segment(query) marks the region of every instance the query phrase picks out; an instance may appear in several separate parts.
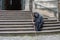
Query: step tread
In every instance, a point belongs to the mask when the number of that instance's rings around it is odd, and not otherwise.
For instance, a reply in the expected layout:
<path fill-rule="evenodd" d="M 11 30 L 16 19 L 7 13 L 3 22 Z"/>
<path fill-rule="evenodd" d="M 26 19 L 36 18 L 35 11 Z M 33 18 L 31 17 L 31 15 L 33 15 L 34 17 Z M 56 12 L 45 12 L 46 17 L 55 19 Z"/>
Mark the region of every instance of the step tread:
<path fill-rule="evenodd" d="M 1 31 L 0 33 L 35 33 L 35 31 Z"/>
<path fill-rule="evenodd" d="M 12 22 L 16 21 L 18 22 L 19 21 L 32 21 L 32 19 L 23 19 L 25 20 L 20 19 L 20 20 L 0 20 L 0 22 L 4 22 L 4 21 L 8 22 L 9 21 L 9 22 L 14 21 Z"/>
<path fill-rule="evenodd" d="M 11 28 L 16 27 L 35 27 L 32 25 L 0 25 L 0 28 L 8 28 L 13 27 Z"/>
<path fill-rule="evenodd" d="M 8 30 L 8 31 L 11 30 L 27 30 L 27 31 L 31 29 L 31 30 L 35 28 L 0 28 L 0 32 L 2 29 L 3 31 Z"/>
<path fill-rule="evenodd" d="M 32 25 L 0 25 L 0 28 L 7 27 L 35 27 Z"/>
<path fill-rule="evenodd" d="M 54 27 L 44 27 L 41 29 L 55 29 L 60 28 L 60 26 L 56 27 L 58 26 Z"/>
<path fill-rule="evenodd" d="M 58 21 L 56 20 L 52 20 L 44 19 L 44 21 Z"/>
<path fill-rule="evenodd" d="M 7 24 L 5 25 L 10 24 L 28 24 L 26 25 L 30 24 L 30 25 L 34 23 L 35 22 L 0 22 L 0 26 L 2 24 Z"/>
<path fill-rule="evenodd" d="M 1 26 L 34 26 L 32 25 L 0 25 Z"/>
<path fill-rule="evenodd" d="M 60 29 L 56 29 L 58 30 L 43 30 L 39 32 L 60 32 Z"/>
<path fill-rule="evenodd" d="M 49 31 L 46 30 L 44 31 L 1 31 L 0 33 L 30 33 L 28 34 L 33 33 L 44 33 L 47 32 L 45 33 L 50 32 L 48 33 L 53 32 L 60 32 L 60 30 L 47 30 Z"/>
<path fill-rule="evenodd" d="M 54 24 L 52 23 L 56 24 L 54 23 L 60 23 L 60 20 L 59 22 L 55 21 L 56 22 L 52 21 L 54 22 L 44 22 L 44 24 Z"/>
<path fill-rule="evenodd" d="M 26 19 L 27 20 L 28 19 L 32 19 L 31 14 L 32 16 L 32 12 L 25 11 L 27 12 L 23 11 L 15 11 L 11 10 L 13 11 L 0 11 L 0 21 L 1 19 L 4 20 L 14 20 L 18 19 L 19 20 L 24 19 L 22 20 Z"/>
<path fill-rule="evenodd" d="M 54 26 L 52 25 L 56 26 L 54 25 L 59 26 L 60 26 L 60 24 L 45 24 L 42 26 Z"/>

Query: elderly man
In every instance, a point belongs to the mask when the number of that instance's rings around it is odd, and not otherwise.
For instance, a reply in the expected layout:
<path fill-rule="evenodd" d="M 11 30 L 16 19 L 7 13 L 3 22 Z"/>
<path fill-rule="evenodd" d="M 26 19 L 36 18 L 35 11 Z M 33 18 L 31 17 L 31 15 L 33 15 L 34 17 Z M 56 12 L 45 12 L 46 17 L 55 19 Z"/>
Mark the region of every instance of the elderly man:
<path fill-rule="evenodd" d="M 43 26 L 43 18 L 39 13 L 35 12 L 34 15 L 34 19 L 36 30 L 37 31 L 41 31 L 41 29 Z"/>

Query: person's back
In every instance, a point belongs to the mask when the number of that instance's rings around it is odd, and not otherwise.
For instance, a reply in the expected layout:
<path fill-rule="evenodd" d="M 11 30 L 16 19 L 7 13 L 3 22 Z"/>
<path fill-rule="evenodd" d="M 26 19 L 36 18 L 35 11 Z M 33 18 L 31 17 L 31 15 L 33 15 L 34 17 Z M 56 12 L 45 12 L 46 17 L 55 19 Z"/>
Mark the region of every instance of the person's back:
<path fill-rule="evenodd" d="M 42 27 L 43 23 L 43 18 L 39 13 L 35 12 L 34 15 L 35 19 L 34 19 L 36 30 L 36 31 L 40 31 Z"/>

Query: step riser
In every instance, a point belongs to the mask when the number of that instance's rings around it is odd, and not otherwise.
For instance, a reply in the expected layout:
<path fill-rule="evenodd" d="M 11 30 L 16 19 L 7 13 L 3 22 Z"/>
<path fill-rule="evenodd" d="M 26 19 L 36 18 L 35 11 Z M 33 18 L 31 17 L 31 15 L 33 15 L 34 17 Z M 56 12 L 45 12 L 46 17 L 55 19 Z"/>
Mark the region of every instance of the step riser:
<path fill-rule="evenodd" d="M 60 24 L 60 23 L 43 23 L 45 24 L 49 24 L 47 25 L 52 24 Z"/>
<path fill-rule="evenodd" d="M 4 24 L 8 25 L 8 24 L 12 25 L 16 24 L 17 25 L 32 25 L 34 23 L 30 22 L 31 23 L 27 22 L 0 22 L 0 25 L 6 25 Z"/>
<path fill-rule="evenodd" d="M 28 31 L 32 30 L 33 32 L 34 28 L 0 28 L 0 31 Z"/>
<path fill-rule="evenodd" d="M 0 20 L 0 22 L 32 22 L 32 19 L 27 19 L 29 20 L 23 19 L 25 20 Z"/>
<path fill-rule="evenodd" d="M 49 29 L 41 29 L 44 30 L 55 30 L 60 29 L 60 28 L 53 28 Z"/>
<path fill-rule="evenodd" d="M 47 26 L 42 26 L 45 27 L 51 27 L 58 26 L 56 27 L 60 26 L 60 25 L 51 25 Z"/>
<path fill-rule="evenodd" d="M 42 25 L 45 26 L 60 26 L 60 24 L 55 25 L 57 24 L 54 25 L 50 25 L 46 24 L 48 25 Z"/>
<path fill-rule="evenodd" d="M 33 19 L 31 18 L 15 18 L 11 17 L 13 18 L 10 17 L 8 18 L 0 18 L 0 20 L 18 20 L 23 19 L 21 20 L 28 19 Z"/>
<path fill-rule="evenodd" d="M 32 26 L 0 26 L 0 28 L 35 28 Z"/>
<path fill-rule="evenodd" d="M 0 32 L 7 31 L 34 31 L 34 29 L 30 29 L 26 30 L 28 29 L 25 30 L 21 29 L 23 30 L 0 30 Z"/>
<path fill-rule="evenodd" d="M 60 24 L 60 22 L 44 22 L 44 24 Z"/>
<path fill-rule="evenodd" d="M 1 26 L 0 28 L 35 28 L 32 26 L 10 26 L 4 27 L 6 26 Z"/>
<path fill-rule="evenodd" d="M 58 20 L 44 20 L 44 22 L 56 22 Z"/>
<path fill-rule="evenodd" d="M 17 33 L 18 31 L 22 32 L 21 31 L 25 32 L 23 31 L 34 31 L 34 23 L 32 21 L 32 12 L 26 12 L 14 11 L 9 12 L 11 11 L 2 11 L 4 12 L 0 12 L 0 30 L 1 34 L 4 30 L 4 33 L 6 31 L 11 32 L 15 31 Z"/>
<path fill-rule="evenodd" d="M 0 33 L 35 33 L 37 31 L 3 31 L 1 32 Z"/>
<path fill-rule="evenodd" d="M 33 27 L 33 25 L 0 25 L 0 27 Z"/>
<path fill-rule="evenodd" d="M 6 12 L 0 12 L 0 15 L 1 17 L 0 17 L 0 33 L 29 33 L 29 31 L 32 31 L 32 32 L 36 30 L 34 30 L 34 24 L 32 23 L 32 17 L 31 16 L 32 14 L 31 12 L 19 12 L 17 13 L 17 12 L 11 12 L 10 11 L 8 12 L 6 11 Z M 42 29 L 42 31 L 41 32 L 50 32 L 50 31 L 52 32 L 53 31 L 55 32 L 57 30 L 59 31 L 58 29 L 60 29 L 59 27 L 56 27 L 56 28 L 47 28 L 47 27 L 52 27 L 53 26 L 54 27 L 54 26 L 60 26 L 60 25 L 57 25 L 57 24 L 60 24 L 56 22 L 58 20 L 48 20 L 48 18 L 44 18 L 44 22 L 49 22 L 49 23 L 44 23 L 43 28 L 46 27 L 45 29 Z M 50 22 L 55 22 L 55 23 L 50 23 Z M 31 20 L 27 20 L 27 19 L 31 19 Z M 31 22 L 31 23 L 27 23 L 27 22 Z M 26 29 L 22 29 L 22 28 L 26 28 Z M 25 31 L 28 31 L 28 32 L 25 32 Z M 30 30 L 29 28 L 31 28 Z M 3 17 L 3 16 L 5 16 Z M 23 23 L 23 22 L 25 22 Z M 21 28 L 19 29 L 19 28 Z M 52 25 L 53 24 L 53 25 Z M 56 25 L 55 25 L 56 24 Z M 18 29 L 17 28 L 18 28 Z M 32 28 L 33 28 L 33 29 Z M 22 32 L 21 32 L 22 31 Z"/>
<path fill-rule="evenodd" d="M 31 15 L 32 17 L 32 12 L 25 11 L 27 12 L 23 11 L 4 11 L 0 12 L 0 20 L 20 20 L 23 19 L 21 20 L 27 19 L 25 20 L 29 19 L 32 19 Z"/>
<path fill-rule="evenodd" d="M 1 25 L 34 25 L 32 24 L 0 24 Z"/>
<path fill-rule="evenodd" d="M 21 24 L 17 23 L 13 23 L 15 24 L 11 23 L 1 23 L 0 25 L 33 25 L 33 23 L 19 23 Z"/>

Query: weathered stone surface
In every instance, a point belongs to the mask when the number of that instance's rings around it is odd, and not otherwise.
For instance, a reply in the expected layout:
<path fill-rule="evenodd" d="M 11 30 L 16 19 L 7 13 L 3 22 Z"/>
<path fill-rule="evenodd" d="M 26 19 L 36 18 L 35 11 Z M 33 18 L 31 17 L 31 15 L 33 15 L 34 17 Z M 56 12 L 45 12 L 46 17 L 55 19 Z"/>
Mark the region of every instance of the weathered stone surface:
<path fill-rule="evenodd" d="M 40 34 L 35 36 L 33 33 L 32 35 L 30 34 L 31 35 L 25 34 L 26 35 L 22 34 L 24 35 L 14 36 L 10 36 L 12 35 L 8 36 L 10 35 L 6 36 L 0 36 L 0 40 L 60 40 L 60 34 L 55 33 L 57 34 L 51 33 L 53 34 Z"/>

